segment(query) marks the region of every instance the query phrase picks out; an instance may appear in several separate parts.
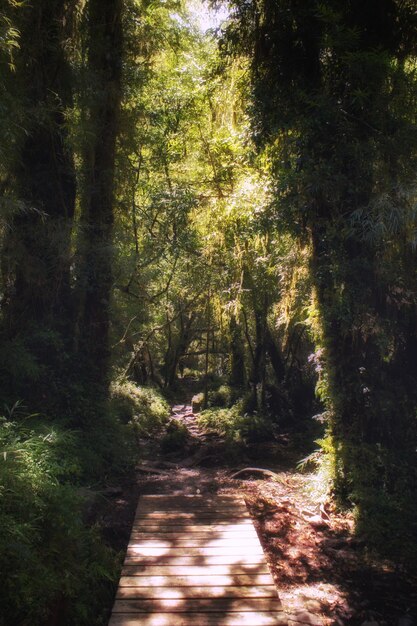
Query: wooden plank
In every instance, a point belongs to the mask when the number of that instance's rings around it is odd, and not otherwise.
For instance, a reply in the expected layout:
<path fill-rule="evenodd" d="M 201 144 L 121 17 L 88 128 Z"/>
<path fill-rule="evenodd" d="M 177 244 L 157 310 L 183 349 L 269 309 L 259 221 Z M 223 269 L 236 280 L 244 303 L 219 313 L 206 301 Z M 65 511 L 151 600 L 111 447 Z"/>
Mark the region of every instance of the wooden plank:
<path fill-rule="evenodd" d="M 224 533 L 233 532 L 246 532 L 253 529 L 253 525 L 251 519 L 249 522 L 245 520 L 242 524 L 242 522 L 233 524 L 221 523 L 223 524 L 201 524 L 185 523 L 176 525 L 175 523 L 171 524 L 157 523 L 153 522 L 144 524 L 137 524 L 133 526 L 132 532 L 151 533 L 157 532 L 160 533 L 166 533 L 185 532 L 189 533 L 200 532 L 220 532 Z"/>
<path fill-rule="evenodd" d="M 124 614 L 116 613 L 112 615 L 109 626 L 137 626 L 142 623 L 145 626 L 287 626 L 287 621 L 283 612 L 277 611 L 278 612 L 252 613 L 200 613 L 180 614 L 172 613 L 146 614 L 139 619 L 138 614 Z"/>
<path fill-rule="evenodd" d="M 219 493 L 209 494 L 187 494 L 183 493 L 179 494 L 158 494 L 151 494 L 141 495 L 139 499 L 145 499 L 150 501 L 159 499 L 168 501 L 173 500 L 200 500 L 211 501 L 222 499 L 234 501 L 239 501 L 244 500 L 242 496 L 238 494 Z"/>
<path fill-rule="evenodd" d="M 245 546 L 255 544 L 260 545 L 259 539 L 256 533 L 253 532 L 244 534 L 229 534 L 225 536 L 219 533 L 203 534 L 201 537 L 195 534 L 181 533 L 166 535 L 155 533 L 152 535 L 145 535 L 140 532 L 132 531 L 131 544 L 143 545 L 150 547 L 152 543 L 158 547 L 164 545 L 168 547 L 180 547 L 179 542 L 188 542 L 189 547 L 200 547 L 205 545 L 209 546 L 224 545 L 226 544 L 239 545 L 242 550 Z"/>
<path fill-rule="evenodd" d="M 157 529 L 152 532 L 147 532 L 135 526 L 132 529 L 132 538 L 138 537 L 142 541 L 148 541 L 154 539 L 158 539 L 158 541 L 173 541 L 191 537 L 193 541 L 203 541 L 212 539 L 217 540 L 221 539 L 225 541 L 244 541 L 248 539 L 259 541 L 258 535 L 253 526 L 246 526 L 244 530 L 239 531 L 221 530 L 209 530 L 190 533 L 185 530 L 178 530 L 175 532 L 170 532 L 160 533 Z M 228 525 L 224 527 L 228 530 Z"/>
<path fill-rule="evenodd" d="M 179 587 L 119 587 L 116 597 L 120 599 L 150 599 L 154 598 L 161 599 L 190 598 L 231 598 L 268 597 L 278 599 L 275 584 L 258 586 L 254 585 L 246 586 L 228 586 L 224 587 L 208 586 Z"/>
<path fill-rule="evenodd" d="M 176 512 L 180 511 L 194 513 L 198 513 L 199 511 L 203 511 L 211 513 L 220 512 L 228 512 L 245 513 L 247 512 L 246 505 L 242 504 L 235 504 L 225 505 L 219 504 L 206 506 L 202 504 L 186 505 L 175 506 L 173 502 L 171 505 L 164 506 L 163 503 L 159 503 L 151 504 L 147 503 L 142 505 L 139 504 L 136 511 L 138 514 L 142 512 L 148 513 L 153 511 L 168 512 Z"/>
<path fill-rule="evenodd" d="M 199 508 L 197 509 L 192 507 L 181 509 L 170 508 L 164 509 L 159 507 L 157 508 L 142 508 L 137 510 L 135 517 L 137 519 L 143 517 L 149 517 L 178 515 L 179 517 L 187 516 L 187 518 L 193 518 L 206 517 L 213 518 L 218 517 L 221 519 L 239 518 L 251 519 L 247 509 L 226 507 L 224 509 L 220 508 Z"/>
<path fill-rule="evenodd" d="M 141 587 L 152 586 L 167 587 L 208 586 L 226 586 L 253 585 L 257 586 L 265 584 L 270 586 L 273 581 L 270 574 L 260 574 L 238 575 L 231 574 L 223 576 L 220 575 L 216 576 L 205 575 L 195 576 L 122 576 L 119 583 L 121 587 Z"/>
<path fill-rule="evenodd" d="M 272 578 L 265 560 L 261 544 L 243 500 L 231 497 L 173 496 L 141 496 L 138 507 L 109 626 L 282 626 L 287 625 Z"/>
<path fill-rule="evenodd" d="M 151 508 L 160 507 L 164 509 L 174 508 L 177 510 L 184 508 L 187 510 L 194 508 L 209 508 L 213 507 L 216 508 L 221 507 L 223 508 L 230 507 L 228 508 L 239 507 L 243 508 L 247 505 L 243 499 L 230 499 L 212 498 L 208 499 L 201 497 L 193 496 L 186 498 L 178 496 L 166 496 L 154 498 L 146 496 L 142 496 L 139 500 L 137 508 L 147 507 Z"/>
<path fill-rule="evenodd" d="M 165 541 L 174 544 L 178 541 L 182 541 L 187 540 L 199 542 L 221 540 L 225 541 L 229 540 L 233 542 L 241 541 L 243 546 L 246 541 L 260 540 L 254 528 L 248 527 L 247 530 L 240 532 L 223 532 L 219 531 L 215 532 L 211 531 L 201 532 L 171 532 L 161 533 L 156 531 L 152 532 L 144 532 L 135 528 L 132 531 L 131 538 L 134 542 Z"/>
<path fill-rule="evenodd" d="M 208 511 L 213 512 L 218 511 L 222 512 L 229 511 L 246 512 L 246 505 L 243 503 L 217 503 L 207 504 L 203 502 L 197 503 L 177 503 L 172 501 L 171 503 L 161 502 L 153 502 L 139 503 L 137 507 L 137 512 L 146 511 L 144 512 L 159 511 L 183 511 L 187 512 Z"/>
<path fill-rule="evenodd" d="M 209 566 L 205 565 L 200 566 L 186 565 L 124 565 L 122 569 L 122 576 L 163 575 L 163 576 L 188 575 L 245 575 L 253 573 L 258 574 L 269 574 L 269 570 L 267 565 L 263 560 L 259 564 L 248 566 L 244 566 L 240 564 L 226 565 L 213 565 Z"/>
<path fill-rule="evenodd" d="M 232 510 L 236 509 L 241 510 L 246 510 L 246 503 L 243 501 L 237 501 L 227 502 L 218 500 L 208 501 L 204 501 L 204 499 L 189 499 L 185 501 L 179 498 L 172 498 L 169 500 L 165 498 L 157 500 L 151 500 L 144 497 L 138 501 L 137 512 L 143 509 L 148 510 L 153 510 L 157 509 L 164 510 L 186 511 L 201 510 L 225 510 L 229 509 Z"/>
<path fill-rule="evenodd" d="M 242 526 L 252 526 L 252 522 L 251 518 L 224 516 L 224 518 L 206 517 L 197 517 L 184 513 L 176 515 L 174 513 L 166 515 L 157 512 L 158 517 L 136 517 L 133 525 L 137 527 L 144 526 L 178 526 L 187 525 L 198 526 L 233 526 L 237 525 Z"/>
<path fill-rule="evenodd" d="M 243 539 L 246 537 L 252 537 L 258 539 L 258 535 L 253 525 L 233 525 L 235 526 L 223 525 L 219 526 L 215 529 L 209 525 L 205 526 L 191 525 L 191 532 L 188 525 L 182 525 L 174 527 L 170 526 L 162 527 L 166 530 L 160 530 L 161 526 L 154 526 L 153 530 L 147 526 L 142 526 L 135 524 L 132 528 L 132 536 L 139 536 L 144 540 L 154 537 L 159 537 L 164 540 L 175 539 L 175 535 L 179 538 L 185 535 L 186 537 L 193 536 L 193 539 L 206 538 Z"/>
<path fill-rule="evenodd" d="M 245 501 L 242 497 L 236 496 L 214 495 L 216 496 L 180 495 L 152 494 L 154 495 L 146 495 L 141 497 L 138 503 L 138 506 L 152 505 L 153 506 L 162 504 L 164 508 L 170 506 L 174 506 L 178 508 L 185 505 L 186 507 L 203 505 L 207 506 L 230 505 L 239 505 L 244 506 L 246 505 Z"/>
<path fill-rule="evenodd" d="M 153 547 L 158 548 L 165 547 L 171 549 L 186 547 L 195 548 L 200 548 L 204 547 L 211 548 L 233 547 L 238 549 L 241 554 L 244 549 L 245 552 L 255 546 L 259 547 L 259 538 L 255 535 L 247 535 L 243 538 L 238 535 L 237 537 L 233 535 L 227 538 L 221 537 L 217 538 L 214 536 L 210 537 L 206 535 L 201 538 L 193 536 L 187 536 L 187 534 L 183 534 L 174 538 L 168 537 L 149 537 L 149 538 L 133 535 L 129 547 L 138 547 L 140 546 L 149 548 Z"/>
<path fill-rule="evenodd" d="M 188 598 L 143 600 L 139 599 L 117 600 L 114 605 L 113 612 L 118 613 L 130 613 L 134 612 L 143 613 L 164 613 L 168 612 L 183 613 L 192 613 L 199 612 L 203 613 L 212 612 L 263 612 L 276 611 L 280 610 L 280 605 L 277 598 L 229 598 L 220 597 L 216 598 L 206 598 L 192 599 Z"/>
<path fill-rule="evenodd" d="M 251 554 L 245 555 L 229 555 L 197 557 L 185 556 L 175 556 L 168 554 L 160 556 L 126 556 L 125 561 L 125 565 L 134 565 L 138 564 L 153 565 L 161 565 L 165 564 L 170 565 L 231 565 L 235 564 L 252 565 L 257 566 L 264 561 L 264 555 L 256 555 Z"/>
<path fill-rule="evenodd" d="M 129 546 L 127 552 L 127 556 L 166 556 L 168 552 L 170 556 L 193 556 L 197 557 L 216 556 L 224 556 L 241 555 L 244 549 L 240 546 L 232 546 L 218 548 L 214 547 L 188 548 L 164 547 Z M 252 555 L 262 557 L 263 553 L 261 546 L 254 546 L 245 551 L 246 557 L 248 554 Z"/>
<path fill-rule="evenodd" d="M 155 521 L 162 520 L 165 524 L 167 520 L 173 521 L 177 524 L 183 521 L 194 524 L 207 520 L 206 523 L 218 524 L 225 521 L 227 524 L 238 523 L 242 520 L 252 521 L 248 513 L 234 513 L 230 511 L 219 511 L 218 513 L 209 511 L 196 511 L 195 513 L 189 512 L 179 511 L 175 513 L 175 511 L 162 512 L 156 513 L 150 510 L 149 513 L 143 512 L 136 513 L 135 521 L 139 523 L 143 521 Z"/>

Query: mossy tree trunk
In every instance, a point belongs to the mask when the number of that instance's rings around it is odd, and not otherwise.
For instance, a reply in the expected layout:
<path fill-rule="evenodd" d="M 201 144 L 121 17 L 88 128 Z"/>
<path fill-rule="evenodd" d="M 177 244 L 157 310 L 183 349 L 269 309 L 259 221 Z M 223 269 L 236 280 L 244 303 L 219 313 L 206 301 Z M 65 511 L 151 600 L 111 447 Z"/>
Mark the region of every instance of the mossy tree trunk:
<path fill-rule="evenodd" d="M 86 97 L 89 107 L 89 140 L 85 150 L 84 173 L 84 193 L 82 203 L 80 243 L 78 253 L 78 312 L 76 334 L 77 351 L 84 366 L 85 379 L 99 395 L 106 392 L 109 373 L 109 344 L 110 306 L 113 280 L 112 271 L 113 256 L 114 188 L 116 149 L 122 89 L 122 61 L 123 51 L 122 20 L 123 0 L 88 0 L 88 77 L 89 89 Z"/>
<path fill-rule="evenodd" d="M 256 137 L 259 144 L 272 147 L 276 183 L 278 215 L 285 227 L 303 243 L 309 237 L 312 249 L 311 268 L 318 311 L 316 338 L 320 362 L 321 390 L 332 417 L 329 426 L 337 462 L 339 484 L 368 517 L 377 502 L 383 509 L 387 502 L 401 502 L 407 490 L 415 489 L 416 466 L 417 350 L 415 254 L 412 250 L 413 211 L 410 200 L 415 180 L 417 149 L 415 113 L 417 87 L 411 67 L 417 47 L 414 10 L 411 3 L 392 0 L 373 0 L 368 2 L 333 0 L 319 4 L 281 0 L 247 3 L 235 0 L 240 31 L 232 29 L 232 40 L 251 53 Z"/>

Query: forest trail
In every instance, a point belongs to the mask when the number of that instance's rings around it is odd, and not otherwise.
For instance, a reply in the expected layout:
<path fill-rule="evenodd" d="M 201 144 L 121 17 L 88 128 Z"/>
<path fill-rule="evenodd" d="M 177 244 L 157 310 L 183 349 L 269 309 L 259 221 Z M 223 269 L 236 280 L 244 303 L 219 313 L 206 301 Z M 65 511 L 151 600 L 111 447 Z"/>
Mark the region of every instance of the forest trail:
<path fill-rule="evenodd" d="M 204 493 L 212 494 L 220 491 L 224 492 L 235 493 L 237 481 L 229 480 L 230 468 L 226 460 L 228 456 L 224 454 L 225 440 L 214 431 L 207 430 L 199 426 L 197 416 L 193 411 L 191 404 L 186 401 L 173 404 L 167 428 L 167 435 L 155 448 L 148 451 L 147 459 L 137 466 L 137 470 L 141 477 L 142 488 L 144 493 L 156 493 L 197 495 Z"/>
<path fill-rule="evenodd" d="M 149 495 L 140 497 L 113 610 L 110 626 L 146 625 L 151 626 L 287 626 L 287 622 L 258 537 L 243 499 L 236 496 L 185 496 Z"/>
<path fill-rule="evenodd" d="M 207 437 L 207 433 L 198 425 L 195 413 L 193 412 L 192 405 L 188 404 L 177 404 L 172 407 L 171 420 L 183 425 L 186 427 L 190 437 L 194 438 L 203 443 Z"/>
<path fill-rule="evenodd" d="M 200 592 L 198 588 L 192 594 L 189 587 L 179 589 L 184 602 L 195 610 L 203 605 L 208 612 L 203 620 L 200 616 L 197 622 L 195 613 L 189 619 L 183 615 L 183 621 L 174 621 L 172 613 L 166 622 L 163 616 L 151 618 L 148 614 L 142 621 L 126 614 L 129 604 L 139 607 L 137 603 L 144 596 L 136 584 L 133 589 L 128 588 L 133 577 L 127 577 L 127 570 L 136 567 L 136 571 L 141 574 L 138 568 L 144 568 L 142 580 L 147 580 L 148 587 L 161 582 L 161 578 L 154 578 L 154 582 L 145 578 L 145 569 L 150 567 L 155 568 L 157 564 L 139 559 L 141 564 L 136 566 L 131 562 L 132 553 L 135 549 L 132 543 L 144 535 L 143 528 L 137 529 L 141 514 L 141 501 L 148 510 L 152 499 L 160 498 L 167 504 L 167 498 L 186 499 L 200 499 L 210 503 L 216 500 L 224 503 L 225 499 L 231 500 L 240 512 L 244 509 L 245 519 L 251 519 L 249 530 L 252 540 L 256 535 L 256 540 L 260 548 L 259 537 L 264 545 L 264 538 L 259 532 L 261 527 L 257 519 L 251 494 L 251 486 L 265 482 L 261 480 L 236 480 L 231 477 L 236 470 L 248 464 L 245 462 L 237 467 L 229 464 L 236 460 L 226 453 L 224 439 L 216 433 L 201 428 L 191 405 L 184 397 L 172 406 L 167 433 L 172 430 L 174 439 L 178 431 L 182 433 L 182 442 L 178 449 L 168 450 L 160 442 L 154 447 L 148 442 L 147 458 L 137 466 L 136 498 L 131 494 L 136 513 L 133 525 L 129 527 L 129 542 L 121 580 L 115 602 L 115 609 L 110 622 L 111 626 L 133 624 L 168 624 L 172 626 L 191 623 L 195 626 L 230 624 L 254 625 L 261 624 L 269 624 L 295 626 L 311 625 L 322 626 L 322 622 L 300 602 L 294 608 L 291 604 L 283 607 L 278 597 L 279 587 L 276 583 L 276 577 L 272 568 L 273 564 L 267 553 L 265 558 L 264 548 L 257 556 L 259 570 L 254 577 L 262 575 L 261 584 L 256 580 L 244 585 L 240 579 L 245 572 L 236 569 L 226 577 L 232 576 L 238 584 L 224 586 L 227 581 L 223 571 L 217 590 L 213 589 L 207 592 L 207 586 L 199 585 L 204 595 L 220 593 L 216 601 L 222 607 L 233 606 L 230 601 L 235 593 L 234 603 L 242 601 L 242 587 L 247 595 L 256 598 L 244 598 L 245 609 L 241 616 L 243 621 L 233 620 L 238 614 L 235 607 L 229 615 L 225 614 L 221 621 L 219 615 L 213 614 L 212 603 L 214 598 L 206 598 L 196 601 Z M 227 546 L 222 546 L 222 553 L 215 556 L 188 556 L 189 547 L 183 547 L 183 553 L 175 566 L 178 574 L 184 563 L 206 568 L 210 559 L 219 576 L 220 569 L 241 568 L 247 568 L 246 556 L 240 553 L 245 550 L 245 545 L 241 545 L 238 554 L 234 556 L 227 555 Z M 192 536 L 207 545 L 207 542 L 220 540 L 231 535 L 223 526 L 220 531 L 214 525 L 210 530 L 198 520 L 193 524 L 177 521 L 182 516 L 177 513 L 175 525 L 172 519 L 167 529 L 174 528 L 178 534 L 173 536 L 176 544 L 182 543 L 192 530 Z M 164 600 L 161 606 L 171 606 L 176 597 L 174 586 L 169 592 L 165 576 L 164 587 L 158 593 L 158 597 Z M 250 607 L 257 601 L 256 597 L 260 598 L 264 610 L 259 612 L 259 621 L 248 620 L 251 614 Z M 170 566 L 174 565 L 175 557 L 164 555 L 157 559 L 159 567 L 167 568 L 165 561 L 169 557 Z M 167 527 L 162 526 L 160 518 L 158 524 L 153 526 L 153 539 L 157 541 L 162 528 L 166 533 Z M 265 613 L 266 603 L 269 607 L 272 600 L 276 614 L 271 622 L 271 616 Z M 249 508 L 253 517 L 250 517 L 243 498 L 249 496 Z M 274 483 L 276 488 L 285 487 L 283 483 Z M 230 527 L 233 534 L 234 528 L 230 517 Z M 194 575 L 203 575 L 194 569 Z M 148 605 L 152 598 L 147 598 Z M 203 525 L 205 534 L 201 533 Z M 271 570 L 275 580 L 271 578 Z M 194 597 L 192 605 L 189 604 Z M 233 512 L 233 506 L 229 512 Z"/>
<path fill-rule="evenodd" d="M 268 464 L 277 474 L 277 480 L 260 480 L 255 475 L 247 480 L 230 478 L 235 471 L 246 464 L 247 459 L 235 466 L 236 459 L 228 457 L 222 438 L 200 428 L 189 402 L 182 397 L 173 407 L 167 432 L 172 428 L 175 437 L 179 426 L 183 443 L 176 449 L 164 449 L 163 440 L 144 442 L 145 459 L 138 465 L 136 481 L 126 487 L 121 497 L 115 499 L 107 520 L 109 536 L 116 548 L 125 551 L 128 543 L 146 534 L 134 527 L 139 521 L 141 500 L 148 509 L 152 498 L 197 498 L 207 501 L 231 499 L 239 504 L 244 499 L 262 546 L 264 557 L 279 595 L 283 611 L 278 622 L 294 626 L 333 626 L 340 624 L 359 626 L 373 620 L 378 626 L 395 625 L 413 596 L 413 583 L 402 579 L 397 581 L 386 565 L 368 563 L 361 557 L 360 544 L 352 536 L 352 518 L 329 510 L 328 519 L 318 519 L 319 503 L 315 495 L 308 491 L 310 476 Z M 198 520 L 196 524 L 184 523 L 163 525 L 170 530 L 169 550 L 175 545 L 184 552 L 175 566 L 179 575 L 186 564 L 197 568 L 210 557 L 218 576 L 221 569 L 233 564 L 218 560 L 222 556 L 186 555 L 184 551 L 200 547 L 183 545 L 191 534 L 200 541 L 207 542 L 212 529 Z M 133 624 L 192 625 L 235 623 L 218 621 L 214 613 L 204 621 L 197 621 L 195 612 L 190 619 L 171 621 L 129 621 L 127 615 L 113 615 L 111 626 Z M 126 568 L 136 567 L 145 580 L 146 569 L 141 573 L 139 568 L 163 567 L 165 575 L 175 563 L 163 564 L 157 556 L 158 563 L 136 565 L 126 562 L 122 575 L 126 580 Z M 133 603 L 140 599 L 141 591 L 131 591 L 123 581 L 115 602 L 125 601 L 133 593 Z M 157 594 L 166 610 L 176 599 L 165 585 Z M 200 605 L 187 586 L 185 601 L 196 610 Z M 152 527 L 152 540 L 159 541 L 160 521 Z M 127 559 L 131 558 L 134 547 L 130 544 Z M 126 610 L 127 603 L 115 606 Z M 214 541 L 225 539 L 216 534 Z M 230 585 L 227 593 L 235 593 Z M 194 568 L 194 575 L 202 574 Z"/>
<path fill-rule="evenodd" d="M 147 490 L 157 489 L 158 495 L 140 495 L 113 610 L 110 625 L 185 626 L 189 624 L 201 626 L 287 626 L 288 622 L 280 601 L 260 542 L 244 500 L 234 487 L 226 488 L 217 471 L 196 466 L 215 455 L 215 449 L 223 443 L 221 437 L 200 427 L 191 404 L 174 404 L 167 430 L 182 433 L 185 458 L 177 458 L 176 462 L 159 459 L 141 466 L 140 471 L 148 473 Z M 179 457 L 175 452 L 168 456 Z"/>

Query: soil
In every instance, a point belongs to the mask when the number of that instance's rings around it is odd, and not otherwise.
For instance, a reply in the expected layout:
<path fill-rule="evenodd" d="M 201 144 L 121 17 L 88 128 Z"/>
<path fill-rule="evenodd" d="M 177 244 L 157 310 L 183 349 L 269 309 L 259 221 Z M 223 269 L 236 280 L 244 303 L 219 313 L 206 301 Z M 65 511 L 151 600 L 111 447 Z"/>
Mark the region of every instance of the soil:
<path fill-rule="evenodd" d="M 116 490 L 109 490 L 107 506 L 101 521 L 107 541 L 123 555 L 129 540 L 132 523 L 139 496 L 146 493 L 192 494 L 217 493 L 238 493 L 244 496 L 262 544 L 290 626 L 309 624 L 321 626 L 414 626 L 417 614 L 417 580 L 410 577 L 400 568 L 369 553 L 364 543 L 356 537 L 354 519 L 350 513 L 340 514 L 331 503 L 317 499 L 312 474 L 304 474 L 288 468 L 288 464 L 296 454 L 289 448 L 287 439 L 254 446 L 264 462 L 255 466 L 274 471 L 275 476 L 244 473 L 245 481 L 231 478 L 232 473 L 249 465 L 254 466 L 254 450 L 246 450 L 247 458 L 238 463 L 230 461 L 226 444 L 216 433 L 208 433 L 199 428 L 190 404 L 177 404 L 172 407 L 171 423 L 167 430 L 174 435 L 157 441 L 141 441 L 142 462 L 138 465 L 135 479 Z"/>

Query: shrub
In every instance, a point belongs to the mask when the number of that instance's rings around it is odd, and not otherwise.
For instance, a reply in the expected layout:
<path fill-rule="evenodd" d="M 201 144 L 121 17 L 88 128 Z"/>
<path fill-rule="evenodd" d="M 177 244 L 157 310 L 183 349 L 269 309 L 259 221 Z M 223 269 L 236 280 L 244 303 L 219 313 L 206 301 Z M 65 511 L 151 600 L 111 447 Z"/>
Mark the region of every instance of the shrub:
<path fill-rule="evenodd" d="M 254 443 L 270 439 L 273 434 L 273 427 L 271 421 L 264 416 L 255 413 L 251 414 L 244 412 L 244 403 L 241 399 L 231 407 L 222 409 L 214 408 L 208 409 L 202 412 L 198 417 L 199 424 L 203 427 L 218 432 L 220 435 L 225 437 L 227 441 L 232 442 L 245 444 Z"/>
<path fill-rule="evenodd" d="M 55 426 L 40 424 L 36 416 L 17 421 L 1 418 L 0 423 L 0 571 L 5 573 L 0 590 L 0 601 L 4 622 L 0 617 L 0 624 L 29 624 L 36 626 L 51 622 L 77 626 L 106 623 L 102 608 L 113 589 L 112 581 L 117 580 L 117 563 L 114 552 L 102 544 L 97 530 L 86 528 L 82 521 L 83 502 L 78 489 L 69 482 L 82 471 L 74 454 L 78 439 L 74 433 L 64 432 Z"/>
<path fill-rule="evenodd" d="M 133 382 L 120 380 L 113 383 L 111 387 L 111 411 L 122 423 L 131 425 L 137 437 L 149 437 L 161 431 L 168 421 L 170 410 L 167 402 L 156 389 L 151 387 L 137 386 Z"/>
<path fill-rule="evenodd" d="M 236 399 L 236 392 L 230 386 L 226 385 L 222 385 L 217 389 L 209 392 L 208 399 L 208 407 L 231 407 L 233 403 Z"/>
<path fill-rule="evenodd" d="M 184 449 L 188 440 L 189 436 L 187 427 L 183 424 L 174 420 L 172 420 L 168 425 L 166 432 L 162 438 L 161 443 L 161 449 L 165 452 L 174 452 L 179 451 Z"/>

